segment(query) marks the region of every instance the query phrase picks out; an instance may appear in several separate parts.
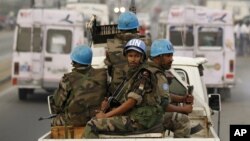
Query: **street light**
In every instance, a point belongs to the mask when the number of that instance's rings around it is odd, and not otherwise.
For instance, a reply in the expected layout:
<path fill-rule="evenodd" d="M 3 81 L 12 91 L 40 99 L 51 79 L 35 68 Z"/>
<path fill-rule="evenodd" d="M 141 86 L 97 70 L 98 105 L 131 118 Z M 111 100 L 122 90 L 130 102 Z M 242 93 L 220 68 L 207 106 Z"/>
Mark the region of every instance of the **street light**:
<path fill-rule="evenodd" d="M 119 13 L 119 8 L 117 7 L 115 7 L 114 10 L 115 13 Z"/>
<path fill-rule="evenodd" d="M 120 7 L 116 7 L 115 6 L 114 11 L 116 14 L 125 12 L 126 8 L 125 10 L 125 7 L 122 7 L 118 8 Z"/>
<path fill-rule="evenodd" d="M 125 12 L 126 8 L 125 10 L 125 7 L 120 7 L 120 11 L 121 13 Z"/>

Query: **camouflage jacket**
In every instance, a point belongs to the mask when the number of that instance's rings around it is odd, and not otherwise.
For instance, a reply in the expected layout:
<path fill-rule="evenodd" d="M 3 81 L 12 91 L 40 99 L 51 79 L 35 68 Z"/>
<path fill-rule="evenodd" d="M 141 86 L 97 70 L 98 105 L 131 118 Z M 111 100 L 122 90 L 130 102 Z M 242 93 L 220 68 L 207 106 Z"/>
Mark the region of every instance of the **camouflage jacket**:
<path fill-rule="evenodd" d="M 54 105 L 52 107 L 54 111 L 56 111 L 57 116 L 52 120 L 52 126 L 72 125 L 73 126 L 84 126 L 91 117 L 95 115 L 94 110 L 99 106 L 101 102 L 104 98 L 106 93 L 107 81 L 106 83 L 107 78 L 105 69 L 94 69 L 91 67 L 83 70 L 79 70 L 75 68 L 69 73 L 64 75 L 60 83 L 58 88 L 55 92 L 53 96 Z"/>
<path fill-rule="evenodd" d="M 154 63 L 150 61 L 148 61 L 147 64 L 148 65 L 147 68 L 149 70 L 153 73 L 155 80 L 154 80 L 156 85 L 154 86 L 156 90 L 155 91 L 156 94 L 160 97 L 161 97 L 161 105 L 164 111 L 166 107 L 171 101 L 169 94 L 170 94 L 170 85 L 165 73 L 165 70 L 161 69 L 161 67 Z"/>

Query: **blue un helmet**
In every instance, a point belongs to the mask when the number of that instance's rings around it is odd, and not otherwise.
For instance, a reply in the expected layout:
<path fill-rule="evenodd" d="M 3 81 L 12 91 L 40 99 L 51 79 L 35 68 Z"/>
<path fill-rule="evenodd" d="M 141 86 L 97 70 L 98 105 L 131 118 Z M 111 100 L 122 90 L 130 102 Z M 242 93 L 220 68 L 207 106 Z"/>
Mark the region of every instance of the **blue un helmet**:
<path fill-rule="evenodd" d="M 139 24 L 138 19 L 134 13 L 129 11 L 125 12 L 121 14 L 120 15 L 118 19 L 118 29 L 121 30 L 129 30 L 134 29 L 139 27 Z"/>
<path fill-rule="evenodd" d="M 76 47 L 75 47 L 71 53 L 70 57 L 71 59 L 71 60 L 83 65 L 90 65 L 92 61 L 92 55 L 93 55 L 92 51 L 90 47 L 86 45 L 80 45 Z"/>
<path fill-rule="evenodd" d="M 152 44 L 151 46 L 150 57 L 152 58 L 160 55 L 174 53 L 174 49 L 171 42 L 169 40 L 165 39 L 157 39 L 159 40 L 155 40 Z"/>
<path fill-rule="evenodd" d="M 125 46 L 123 51 L 123 55 L 125 56 L 127 52 L 127 51 L 132 50 L 134 50 L 142 54 L 143 54 L 144 60 L 146 59 L 146 45 L 142 40 L 138 39 L 133 39 L 129 40 L 127 44 Z"/>

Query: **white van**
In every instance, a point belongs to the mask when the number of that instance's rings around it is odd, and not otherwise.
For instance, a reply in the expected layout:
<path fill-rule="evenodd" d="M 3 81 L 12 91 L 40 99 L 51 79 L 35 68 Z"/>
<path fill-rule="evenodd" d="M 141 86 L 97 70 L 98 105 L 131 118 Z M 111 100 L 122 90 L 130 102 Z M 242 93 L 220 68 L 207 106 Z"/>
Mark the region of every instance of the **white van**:
<path fill-rule="evenodd" d="M 76 45 L 83 44 L 84 31 L 83 24 L 83 18 L 81 14 L 75 11 L 54 9 L 22 9 L 18 11 L 17 19 L 17 23 L 16 28 L 14 34 L 13 55 L 12 64 L 12 81 L 13 85 L 17 86 L 19 94 L 19 99 L 23 100 L 27 98 L 27 93 L 32 93 L 35 89 L 39 89 L 52 90 L 58 87 L 59 82 L 64 73 L 71 71 L 71 61 L 69 55 L 71 51 Z"/>
<path fill-rule="evenodd" d="M 159 23 L 161 38 L 166 38 L 170 40 L 173 44 L 176 51 L 174 55 L 177 56 L 200 57 L 204 57 L 208 59 L 208 63 L 203 66 L 205 67 L 204 76 L 205 82 L 208 90 L 217 91 L 224 96 L 230 92 L 230 88 L 235 85 L 235 67 L 236 59 L 234 42 L 233 23 L 232 14 L 227 11 L 216 9 L 211 9 L 204 7 L 188 5 L 184 6 L 172 6 L 168 12 L 163 12 L 160 16 Z"/>

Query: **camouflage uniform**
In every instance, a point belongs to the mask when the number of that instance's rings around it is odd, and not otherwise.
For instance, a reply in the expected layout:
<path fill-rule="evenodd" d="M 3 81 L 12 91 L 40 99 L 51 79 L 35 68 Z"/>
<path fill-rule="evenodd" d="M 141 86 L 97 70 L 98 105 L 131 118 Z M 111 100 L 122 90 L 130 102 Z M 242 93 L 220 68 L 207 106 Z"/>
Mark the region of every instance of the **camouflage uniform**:
<path fill-rule="evenodd" d="M 94 111 L 100 104 L 100 103 L 105 96 L 106 92 L 106 81 L 107 79 L 106 74 L 106 70 L 102 69 L 94 69 L 91 67 L 83 68 L 75 68 L 69 73 L 64 75 L 59 85 L 59 88 L 54 92 L 53 99 L 54 105 L 52 105 L 52 110 L 56 112 L 57 116 L 52 120 L 52 126 L 62 126 L 66 125 L 77 126 L 85 126 L 88 120 L 95 115 Z"/>
<path fill-rule="evenodd" d="M 190 133 L 191 126 L 190 123 L 188 116 L 184 114 L 173 112 L 165 112 L 164 117 L 163 124 L 164 128 L 170 130 L 174 132 L 174 137 L 177 138 L 182 138 L 189 137 Z M 162 102 L 161 104 L 164 110 L 165 110 L 168 104 L 171 103 L 171 100 L 169 96 L 169 86 L 168 81 L 165 75 L 164 70 L 161 70 L 159 66 L 152 62 L 148 62 L 149 68 L 147 68 L 156 75 L 158 88 L 159 88 L 159 92 L 162 96 L 163 97 Z"/>
<path fill-rule="evenodd" d="M 110 92 L 113 93 L 115 89 L 123 80 L 125 76 L 127 71 L 128 71 L 128 67 L 126 66 L 127 62 L 126 58 L 123 55 L 123 49 L 126 43 L 131 39 L 136 39 L 134 38 L 141 39 L 145 42 L 148 47 L 151 45 L 151 40 L 143 37 L 136 33 L 120 33 L 122 34 L 117 34 L 114 39 L 111 39 L 107 40 L 107 55 L 104 62 L 108 66 L 109 74 L 111 77 L 112 78 L 111 83 L 109 89 Z"/>
<path fill-rule="evenodd" d="M 136 106 L 129 111 L 124 114 L 124 115 L 107 118 L 96 119 L 94 118 L 88 122 L 85 128 L 85 138 L 98 138 L 98 133 L 114 133 L 123 134 L 146 130 L 151 128 L 156 125 L 160 123 L 164 113 L 160 105 L 160 97 L 157 96 L 153 87 L 154 79 L 152 75 L 149 76 L 150 81 L 146 81 L 144 85 L 144 93 L 139 90 L 139 85 L 141 81 L 139 76 L 146 70 L 142 69 L 135 70 L 129 70 L 127 75 L 128 81 L 124 84 L 125 88 L 121 91 L 122 97 L 118 99 L 121 103 L 125 100 L 129 98 L 135 99 L 137 101 Z"/>

